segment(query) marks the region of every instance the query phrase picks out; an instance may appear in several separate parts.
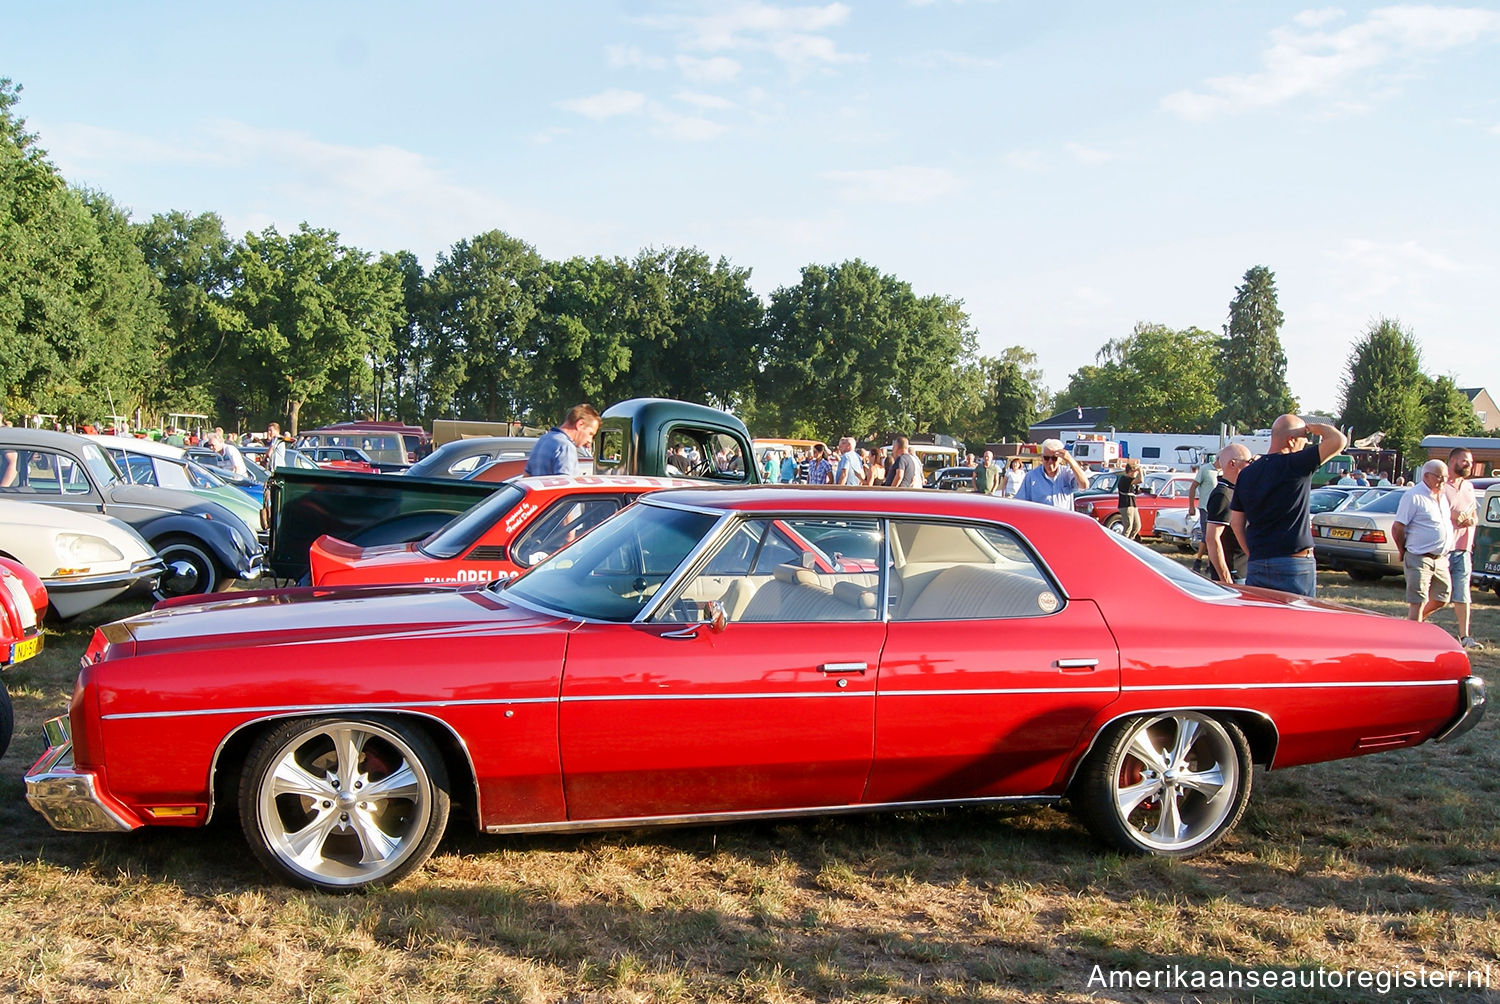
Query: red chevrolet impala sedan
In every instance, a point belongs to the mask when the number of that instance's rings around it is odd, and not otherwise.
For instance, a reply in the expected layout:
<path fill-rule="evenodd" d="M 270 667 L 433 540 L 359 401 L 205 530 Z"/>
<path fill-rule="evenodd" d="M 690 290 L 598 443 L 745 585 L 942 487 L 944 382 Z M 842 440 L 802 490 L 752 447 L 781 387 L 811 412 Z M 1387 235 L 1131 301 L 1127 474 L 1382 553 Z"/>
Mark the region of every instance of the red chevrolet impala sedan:
<path fill-rule="evenodd" d="M 611 516 L 644 493 L 665 488 L 702 486 L 702 481 L 662 477 L 597 475 L 573 476 L 520 477 L 510 481 L 423 541 L 362 547 L 325 534 L 314 541 L 309 550 L 311 584 L 320 586 L 419 583 L 488 582 L 512 578 Z"/>
<path fill-rule="evenodd" d="M 236 807 L 251 848 L 272 873 L 330 891 L 396 881 L 420 866 L 438 843 L 456 801 L 483 830 L 496 834 L 704 822 L 981 802 L 1069 802 L 1103 842 L 1131 851 L 1186 857 L 1215 846 L 1244 813 L 1255 763 L 1279 768 L 1404 747 L 1461 734 L 1481 717 L 1485 690 L 1458 645 L 1441 629 L 1269 591 L 1216 585 L 1074 513 L 969 494 L 792 486 L 654 492 L 509 583 L 455 588 L 365 587 L 271 591 L 176 604 L 100 628 L 86 653 L 68 716 L 48 723 L 49 750 L 27 773 L 28 800 L 57 828 L 95 831 L 202 825 L 223 806 Z"/>

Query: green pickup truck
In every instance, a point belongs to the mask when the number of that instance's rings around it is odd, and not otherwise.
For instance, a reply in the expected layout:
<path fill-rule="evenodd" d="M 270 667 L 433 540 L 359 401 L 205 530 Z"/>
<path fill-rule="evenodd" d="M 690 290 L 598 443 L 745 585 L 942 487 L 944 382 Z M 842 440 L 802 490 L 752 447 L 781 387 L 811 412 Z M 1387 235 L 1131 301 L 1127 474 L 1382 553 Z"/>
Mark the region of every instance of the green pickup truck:
<path fill-rule="evenodd" d="M 362 546 L 421 540 L 500 487 L 498 483 L 326 470 L 278 468 L 267 484 L 268 565 L 277 578 L 299 580 L 309 574 L 308 551 L 312 542 L 324 533 Z M 643 398 L 619 402 L 605 411 L 593 445 L 595 474 L 663 475 L 704 479 L 714 483 L 747 485 L 760 482 L 745 425 L 735 416 L 701 405 L 667 399 Z"/>

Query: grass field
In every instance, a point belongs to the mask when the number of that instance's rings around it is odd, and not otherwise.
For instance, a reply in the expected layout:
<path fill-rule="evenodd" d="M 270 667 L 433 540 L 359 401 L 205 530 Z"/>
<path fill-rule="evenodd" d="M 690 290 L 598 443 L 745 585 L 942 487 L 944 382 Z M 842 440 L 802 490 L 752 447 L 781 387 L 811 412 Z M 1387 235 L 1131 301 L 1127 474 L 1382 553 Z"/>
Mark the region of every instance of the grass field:
<path fill-rule="evenodd" d="M 40 723 L 66 708 L 77 660 L 95 623 L 141 607 L 123 603 L 56 630 L 44 654 L 6 674 L 19 719 L 16 737 L 0 771 L 0 997 L 28 1001 L 944 1001 L 1223 1000 L 1296 1001 L 1496 999 L 1492 990 L 1331 986 L 1348 969 L 1372 974 L 1486 970 L 1500 987 L 1500 758 L 1495 715 L 1455 743 L 1257 775 L 1248 816 L 1220 850 L 1182 864 L 1104 852 L 1064 810 L 963 810 L 577 837 L 494 838 L 455 826 L 427 868 L 393 889 L 346 897 L 311 894 L 275 884 L 251 859 L 234 821 L 199 830 L 102 836 L 53 832 L 24 802 L 23 773 L 40 748 Z M 1325 984 L 1322 989 L 1111 989 L 1097 981 L 1111 970 L 1170 969 L 1183 973 L 1271 968 Z M 1392 614 L 1405 612 L 1398 579 L 1359 587 L 1333 574 L 1320 577 L 1321 596 Z M 1475 636 L 1500 642 L 1500 603 L 1488 593 L 1476 598 Z M 1500 654 L 1476 654 L 1476 672 L 1500 680 Z M 1452 630 L 1451 609 L 1436 620 Z"/>

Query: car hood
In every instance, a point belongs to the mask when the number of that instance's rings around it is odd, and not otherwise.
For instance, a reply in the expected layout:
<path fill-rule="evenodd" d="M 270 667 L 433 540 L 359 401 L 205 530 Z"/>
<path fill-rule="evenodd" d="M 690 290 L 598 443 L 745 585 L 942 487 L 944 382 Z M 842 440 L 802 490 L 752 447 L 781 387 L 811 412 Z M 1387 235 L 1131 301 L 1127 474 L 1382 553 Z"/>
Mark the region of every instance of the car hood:
<path fill-rule="evenodd" d="M 307 587 L 214 594 L 213 598 L 184 597 L 159 603 L 152 610 L 112 626 L 125 628 L 135 643 L 137 655 L 171 649 L 208 648 L 267 641 L 291 642 L 482 631 L 489 637 L 499 632 L 557 628 L 569 630 L 579 622 L 503 602 L 503 596 L 479 586 L 443 587 L 405 586 Z"/>

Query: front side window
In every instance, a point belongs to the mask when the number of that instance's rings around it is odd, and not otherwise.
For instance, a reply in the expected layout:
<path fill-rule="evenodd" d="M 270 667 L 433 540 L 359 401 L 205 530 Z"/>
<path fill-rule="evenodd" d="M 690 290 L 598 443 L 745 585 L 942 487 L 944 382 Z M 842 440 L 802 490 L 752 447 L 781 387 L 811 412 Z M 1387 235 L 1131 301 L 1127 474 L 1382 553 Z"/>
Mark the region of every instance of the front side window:
<path fill-rule="evenodd" d="M 881 588 L 878 560 L 881 548 L 881 526 L 879 520 L 763 517 L 738 521 L 715 550 L 658 615 L 659 620 L 697 622 L 709 619 L 709 601 L 721 603 L 731 622 L 834 622 L 878 619 Z"/>
<path fill-rule="evenodd" d="M 639 503 L 538 565 L 506 587 L 506 596 L 591 619 L 621 622 L 632 621 L 717 522 L 715 515 Z"/>
<path fill-rule="evenodd" d="M 0 491 L 16 495 L 39 494 L 53 495 L 90 493 L 91 487 L 87 473 L 74 457 L 46 450 L 20 449 L 2 449 L 0 453 Z"/>
<path fill-rule="evenodd" d="M 994 526 L 908 520 L 891 522 L 890 573 L 891 617 L 896 620 L 970 620 L 1039 617 L 1056 612 L 1063 604 L 1061 595 L 1022 540 L 1012 530 Z"/>

